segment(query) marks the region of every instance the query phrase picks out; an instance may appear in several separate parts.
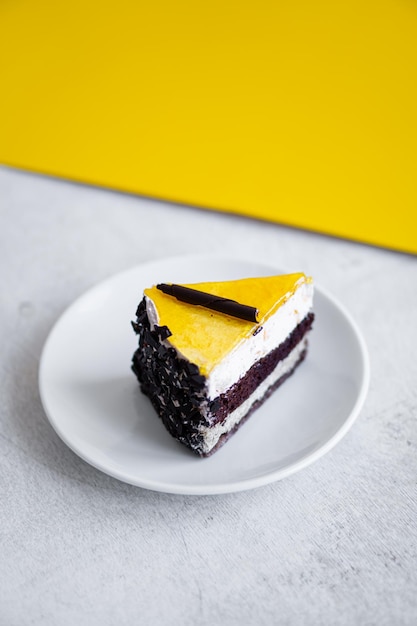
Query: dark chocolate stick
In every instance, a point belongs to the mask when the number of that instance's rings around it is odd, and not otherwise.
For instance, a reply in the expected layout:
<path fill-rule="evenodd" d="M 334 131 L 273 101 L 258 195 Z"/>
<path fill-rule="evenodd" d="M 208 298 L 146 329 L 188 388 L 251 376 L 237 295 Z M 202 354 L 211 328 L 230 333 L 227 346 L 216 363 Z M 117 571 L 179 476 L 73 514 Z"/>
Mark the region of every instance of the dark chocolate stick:
<path fill-rule="evenodd" d="M 248 321 L 258 323 L 257 316 L 258 311 L 256 308 L 241 304 L 233 300 L 210 294 L 190 288 L 174 284 L 158 284 L 157 288 L 166 294 L 174 297 L 178 300 L 189 304 L 202 306 L 209 309 Z"/>

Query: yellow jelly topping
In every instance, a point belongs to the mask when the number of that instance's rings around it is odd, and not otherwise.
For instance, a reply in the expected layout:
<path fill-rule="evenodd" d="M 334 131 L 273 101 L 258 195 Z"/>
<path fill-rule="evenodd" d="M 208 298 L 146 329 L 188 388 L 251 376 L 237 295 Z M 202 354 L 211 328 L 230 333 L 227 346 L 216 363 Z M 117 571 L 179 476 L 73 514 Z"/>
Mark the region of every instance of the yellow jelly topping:
<path fill-rule="evenodd" d="M 180 302 L 175 297 L 165 294 L 154 286 L 144 290 L 145 295 L 153 302 L 158 319 L 158 326 L 167 326 L 172 334 L 168 340 L 184 357 L 198 366 L 202 374 L 207 376 L 220 361 L 242 341 L 248 338 L 292 296 L 300 285 L 311 280 L 302 273 L 243 279 L 231 281 L 185 284 L 184 286 L 235 301 L 258 309 L 258 324 L 242 320 L 198 306 Z"/>

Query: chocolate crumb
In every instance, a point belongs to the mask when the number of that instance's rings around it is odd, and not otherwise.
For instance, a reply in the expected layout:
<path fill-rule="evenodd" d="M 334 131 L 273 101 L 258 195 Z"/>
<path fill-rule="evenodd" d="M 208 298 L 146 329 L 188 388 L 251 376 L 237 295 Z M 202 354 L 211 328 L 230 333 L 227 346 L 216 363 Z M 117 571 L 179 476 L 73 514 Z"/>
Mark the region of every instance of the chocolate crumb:
<path fill-rule="evenodd" d="M 253 336 L 255 336 L 261 332 L 263 328 L 263 326 L 258 326 L 254 332 L 253 331 Z"/>

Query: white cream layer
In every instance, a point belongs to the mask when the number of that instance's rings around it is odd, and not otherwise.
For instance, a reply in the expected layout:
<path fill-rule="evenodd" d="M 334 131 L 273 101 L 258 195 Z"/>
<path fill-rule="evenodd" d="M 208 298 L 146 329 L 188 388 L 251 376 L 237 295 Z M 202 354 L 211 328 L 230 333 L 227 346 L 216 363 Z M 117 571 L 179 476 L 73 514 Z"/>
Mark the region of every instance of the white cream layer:
<path fill-rule="evenodd" d="M 255 335 L 245 339 L 228 354 L 219 365 L 214 368 L 206 380 L 206 393 L 209 401 L 224 393 L 246 373 L 254 363 L 265 356 L 284 341 L 288 336 L 305 317 L 312 308 L 313 292 L 313 283 L 303 283 L 296 291 L 262 326 L 262 330 Z M 158 316 L 152 301 L 146 298 L 147 312 L 152 330 L 158 323 Z M 184 358 L 179 352 L 179 357 Z M 171 345 L 167 339 L 167 345 Z"/>
<path fill-rule="evenodd" d="M 202 451 L 207 455 L 217 443 L 222 435 L 232 430 L 248 412 L 254 403 L 262 398 L 269 388 L 273 385 L 283 376 L 291 371 L 295 366 L 307 344 L 307 338 L 305 337 L 285 359 L 279 362 L 274 370 L 256 389 L 253 394 L 234 411 L 228 415 L 224 421 L 212 427 L 203 427 L 199 430 L 203 437 L 203 447 Z"/>

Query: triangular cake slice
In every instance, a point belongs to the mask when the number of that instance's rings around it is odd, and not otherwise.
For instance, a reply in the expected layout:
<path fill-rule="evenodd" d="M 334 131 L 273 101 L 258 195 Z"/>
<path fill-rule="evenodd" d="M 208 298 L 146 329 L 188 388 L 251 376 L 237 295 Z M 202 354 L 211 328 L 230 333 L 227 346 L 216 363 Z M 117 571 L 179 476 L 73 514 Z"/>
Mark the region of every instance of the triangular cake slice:
<path fill-rule="evenodd" d="M 307 350 L 307 336 L 314 318 L 312 310 L 313 292 L 313 280 L 300 273 L 284 275 L 179 285 L 161 284 L 145 289 L 133 327 L 139 338 L 139 346 L 133 357 L 132 368 L 138 378 L 143 392 L 148 396 L 169 432 L 177 439 L 201 456 L 208 456 L 218 449 L 243 422 L 295 369 L 305 358 Z"/>

